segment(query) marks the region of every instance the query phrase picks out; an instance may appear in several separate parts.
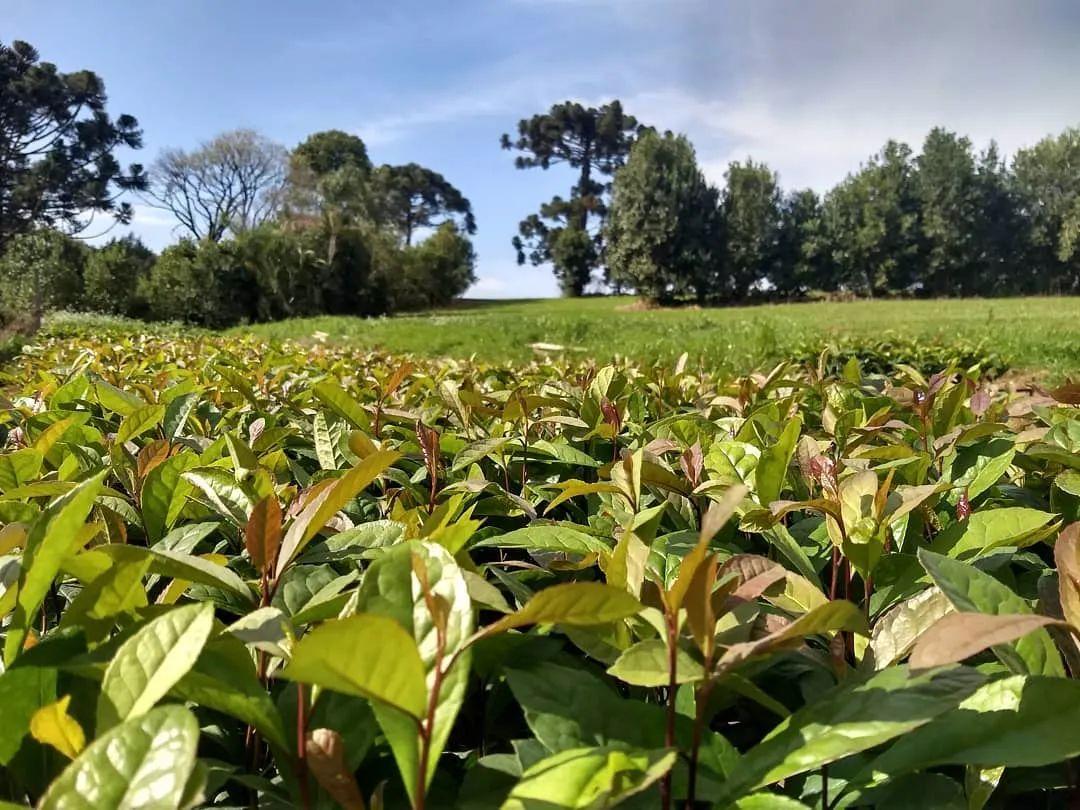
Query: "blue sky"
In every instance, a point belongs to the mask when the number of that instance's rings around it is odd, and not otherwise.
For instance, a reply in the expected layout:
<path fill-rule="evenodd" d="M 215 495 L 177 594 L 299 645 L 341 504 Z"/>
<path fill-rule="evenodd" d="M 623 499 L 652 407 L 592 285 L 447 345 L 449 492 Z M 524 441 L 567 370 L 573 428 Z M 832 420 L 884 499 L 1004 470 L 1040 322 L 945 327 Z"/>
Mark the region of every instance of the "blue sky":
<path fill-rule="evenodd" d="M 826 189 L 892 136 L 917 145 L 930 127 L 939 123 L 969 135 L 980 146 L 994 136 L 1007 153 L 1080 121 L 1080 5 L 1066 0 L 947 0 L 874 0 L 488 0 L 351 2 L 319 0 L 2 0 L 1 40 L 26 39 L 64 70 L 92 68 L 106 80 L 112 113 L 130 112 L 145 129 L 145 149 L 129 156 L 148 165 L 164 146 L 192 147 L 223 130 L 250 126 L 291 148 L 313 131 L 337 127 L 363 136 L 376 163 L 420 162 L 441 172 L 472 200 L 477 219 L 478 282 L 474 296 L 509 297 L 556 294 L 548 270 L 517 267 L 510 242 L 518 221 L 573 181 L 563 169 L 515 171 L 510 153 L 499 150 L 498 137 L 522 118 L 567 98 L 595 104 L 617 97 L 642 121 L 690 135 L 708 177 L 720 183 L 728 161 L 752 155 L 779 170 L 783 186 Z M 161 211 L 138 205 L 134 230 L 157 248 L 173 239 L 173 225 Z"/>

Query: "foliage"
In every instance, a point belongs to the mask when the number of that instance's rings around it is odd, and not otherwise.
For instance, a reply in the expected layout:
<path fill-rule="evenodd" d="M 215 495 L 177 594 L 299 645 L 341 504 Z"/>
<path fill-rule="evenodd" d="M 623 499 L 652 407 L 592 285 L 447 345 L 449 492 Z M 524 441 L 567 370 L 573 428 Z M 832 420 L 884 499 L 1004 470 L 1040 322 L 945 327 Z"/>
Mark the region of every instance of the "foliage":
<path fill-rule="evenodd" d="M 158 320 L 186 322 L 213 327 L 227 326 L 251 318 L 252 278 L 240 261 L 236 242 L 222 242 L 182 240 L 163 251 L 148 273 L 139 283 L 138 296 L 147 303 L 151 317 Z"/>
<path fill-rule="evenodd" d="M 132 206 L 117 199 L 124 191 L 144 189 L 146 180 L 138 163 L 125 170 L 113 153 L 122 148 L 140 148 L 142 136 L 136 118 L 126 114 L 111 118 L 106 111 L 107 97 L 103 80 L 88 69 L 64 74 L 52 63 L 40 61 L 39 53 L 27 42 L 15 41 L 9 45 L 0 44 L 0 164 L 0 253 L 14 236 L 39 227 L 56 228 L 72 234 L 89 229 L 96 214 L 108 214 L 120 222 L 131 221 Z"/>
<path fill-rule="evenodd" d="M 1072 128 L 1055 137 L 1047 137 L 1031 148 L 1020 150 L 1015 157 L 1013 168 L 1017 193 L 1030 220 L 1031 237 L 1046 277 L 1039 281 L 1037 289 L 1060 292 L 1075 290 L 1080 284 L 1080 175 L 1077 171 L 1077 161 L 1080 156 L 1080 130 Z"/>
<path fill-rule="evenodd" d="M 138 284 L 148 275 L 156 260 L 155 254 L 136 237 L 129 236 L 119 239 L 114 239 L 104 246 L 88 253 L 83 274 L 83 302 L 87 308 L 102 313 L 134 317 L 144 316 L 147 311 L 145 303 L 138 297 Z"/>
<path fill-rule="evenodd" d="M 50 309 L 78 308 L 83 304 L 83 278 L 91 251 L 82 243 L 52 229 L 40 229 L 21 234 L 11 239 L 0 258 L 0 307 L 5 321 Z"/>
<path fill-rule="evenodd" d="M 716 191 L 707 184 L 697 164 L 693 148 L 685 138 L 648 132 L 641 136 L 633 146 L 626 164 L 616 175 L 606 230 L 609 278 L 612 283 L 625 285 L 654 301 L 668 302 L 693 290 L 701 301 L 706 298 L 716 238 L 715 213 L 717 209 Z"/>
<path fill-rule="evenodd" d="M 504 366 L 196 334 L 167 337 L 118 331 L 41 341 L 6 369 L 0 478 L 0 615 L 4 615 L 0 792 L 11 802 L 51 807 L 195 806 L 484 808 L 890 806 L 912 795 L 948 795 L 963 806 L 1063 804 L 1070 799 L 1069 760 L 1076 756 L 1080 614 L 1080 399 L 1073 384 L 1051 392 L 1012 393 L 951 360 L 929 375 L 899 363 L 878 374 L 850 357 L 838 370 L 830 356 L 735 377 L 691 365 L 546 361 Z"/>
<path fill-rule="evenodd" d="M 439 173 L 415 163 L 399 166 L 383 165 L 376 171 L 373 181 L 378 202 L 378 218 L 388 222 L 402 234 L 406 246 L 411 246 L 415 232 L 422 229 L 436 228 L 447 222 L 457 222 L 464 233 L 476 234 L 476 223 L 469 200 Z"/>
<path fill-rule="evenodd" d="M 636 136 L 644 129 L 633 116 L 626 114 L 617 99 L 596 109 L 569 101 L 553 105 L 549 111 L 518 122 L 516 139 L 504 133 L 500 141 L 502 148 L 519 152 L 514 164 L 518 169 L 543 168 L 563 164 L 577 171 L 578 176 L 568 199 L 557 197 L 542 206 L 539 212 L 523 220 L 513 241 L 520 265 L 527 259 L 536 265 L 551 261 L 564 295 L 581 296 L 589 284 L 603 254 L 602 231 L 590 232 L 590 219 L 603 221 L 605 213 L 605 196 L 610 190 L 610 178 L 625 161 Z M 592 248 L 586 249 L 587 241 L 592 241 Z"/>
<path fill-rule="evenodd" d="M 293 159 L 301 162 L 319 177 L 346 167 L 352 167 L 368 173 L 372 168 L 366 146 L 360 137 L 338 130 L 329 130 L 312 134 L 294 149 L 292 155 Z"/>
<path fill-rule="evenodd" d="M 475 254 L 470 241 L 460 233 L 452 222 L 445 222 L 429 237 L 418 244 L 406 248 L 403 258 L 403 275 L 391 287 L 390 310 L 426 309 L 447 305 L 466 291 L 475 281 Z"/>

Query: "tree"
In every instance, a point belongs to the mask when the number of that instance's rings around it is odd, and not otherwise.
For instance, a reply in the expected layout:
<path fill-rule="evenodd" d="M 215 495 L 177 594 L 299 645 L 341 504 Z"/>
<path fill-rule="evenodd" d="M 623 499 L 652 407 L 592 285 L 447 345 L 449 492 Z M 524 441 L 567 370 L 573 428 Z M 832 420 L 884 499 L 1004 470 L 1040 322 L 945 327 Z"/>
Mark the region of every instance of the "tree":
<path fill-rule="evenodd" d="M 133 164 L 125 170 L 113 154 L 119 147 L 140 148 L 143 140 L 136 118 L 126 114 L 112 120 L 106 112 L 107 97 L 104 83 L 93 71 L 60 72 L 54 64 L 39 61 L 39 53 L 26 42 L 14 41 L 10 47 L 0 44 L 0 253 L 12 237 L 40 226 L 59 229 L 73 235 L 85 232 L 97 214 L 106 214 L 122 224 L 131 220 L 132 206 L 117 200 L 122 193 L 146 187 L 141 165 Z"/>
<path fill-rule="evenodd" d="M 953 295 L 977 290 L 979 221 L 982 217 L 975 160 L 970 140 L 938 127 L 931 130 L 924 142 L 921 154 L 915 159 L 914 192 L 918 203 L 920 228 L 924 249 L 924 267 L 922 281 L 925 289 L 935 295 Z"/>
<path fill-rule="evenodd" d="M 569 101 L 554 105 L 548 112 L 519 121 L 516 139 L 505 133 L 500 140 L 502 148 L 522 152 L 515 159 L 516 168 L 523 169 L 538 167 L 546 170 L 554 165 L 564 164 L 577 171 L 577 180 L 568 199 L 555 198 L 521 223 L 513 242 L 520 264 L 530 261 L 535 265 L 551 262 L 565 294 L 582 295 L 603 255 L 602 228 L 590 232 L 590 219 L 602 223 L 605 212 L 604 195 L 610 191 L 610 177 L 624 163 L 635 138 L 643 130 L 634 117 L 624 113 L 620 102 L 616 100 L 599 108 L 587 107 Z M 584 249 L 587 238 L 594 243 L 591 249 Z"/>
<path fill-rule="evenodd" d="M 348 166 L 367 172 L 371 171 L 372 165 L 363 140 L 357 136 L 338 130 L 329 130 L 312 134 L 293 151 L 293 158 L 301 162 L 319 177 Z"/>
<path fill-rule="evenodd" d="M 414 232 L 420 228 L 436 228 L 447 222 L 456 222 L 459 228 L 469 234 L 476 233 L 476 224 L 469 200 L 439 173 L 415 163 L 399 166 L 383 165 L 375 173 L 374 182 L 380 220 L 388 222 L 402 234 L 406 246 L 411 245 Z"/>
<path fill-rule="evenodd" d="M 150 273 L 156 259 L 154 252 L 134 236 L 129 235 L 119 239 L 114 239 L 104 246 L 91 251 L 87 258 L 83 276 L 84 302 L 89 309 L 105 313 L 133 317 L 144 315 L 143 304 L 138 297 L 137 293 L 139 281 Z"/>
<path fill-rule="evenodd" d="M 858 172 L 850 175 L 827 194 L 823 206 L 823 218 L 829 243 L 829 259 L 834 269 L 831 286 L 872 295 L 909 289 L 921 279 L 919 246 L 918 203 L 913 186 L 913 168 L 909 146 L 890 140 L 881 152 L 871 158 Z"/>
<path fill-rule="evenodd" d="M 274 216 L 279 206 L 288 163 L 286 149 L 252 130 L 242 129 L 221 134 L 190 153 L 179 148 L 164 151 L 151 169 L 149 192 L 154 205 L 171 212 L 187 232 L 197 240 L 219 241 L 229 232 L 236 233 L 255 227 Z"/>
<path fill-rule="evenodd" d="M 1080 290 L 1080 129 L 1072 128 L 1055 137 L 1046 137 L 1031 148 L 1018 151 L 1013 162 L 1013 173 L 1022 211 L 1029 222 L 1031 243 L 1037 264 L 1042 274 L 1037 284 L 1039 291 L 1062 292 Z"/>
<path fill-rule="evenodd" d="M 780 223 L 780 191 L 776 174 L 763 163 L 756 163 L 748 159 L 745 163 L 732 162 L 725 174 L 726 183 L 721 203 L 722 233 L 722 251 L 721 276 L 713 286 L 715 293 L 736 299 L 744 298 L 755 284 L 769 276 L 776 257 Z"/>
<path fill-rule="evenodd" d="M 775 260 L 771 263 L 769 279 L 776 294 L 790 297 L 804 294 L 810 290 L 824 286 L 828 266 L 824 260 L 824 241 L 822 237 L 822 222 L 821 201 L 813 190 L 805 189 L 787 194 L 781 201 Z"/>
<path fill-rule="evenodd" d="M 616 173 L 606 230 L 607 260 L 611 282 L 625 284 L 653 301 L 668 302 L 693 290 L 703 300 L 707 293 L 707 274 L 701 271 L 710 265 L 715 238 L 718 192 L 708 185 L 697 164 L 694 150 L 686 137 L 650 132 L 642 135 L 632 147 L 626 165 Z"/>

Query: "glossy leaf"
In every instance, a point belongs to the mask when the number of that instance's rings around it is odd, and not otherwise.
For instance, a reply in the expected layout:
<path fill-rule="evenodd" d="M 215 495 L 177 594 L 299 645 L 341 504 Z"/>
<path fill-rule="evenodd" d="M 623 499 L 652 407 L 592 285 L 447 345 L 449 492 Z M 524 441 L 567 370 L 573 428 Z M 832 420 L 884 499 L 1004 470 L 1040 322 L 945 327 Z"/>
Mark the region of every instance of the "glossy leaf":
<path fill-rule="evenodd" d="M 167 706 L 128 720 L 96 738 L 60 775 L 50 786 L 38 805 L 39 810 L 97 810 L 104 807 L 122 810 L 151 807 L 179 807 L 190 776 L 195 766 L 199 731 L 198 723 L 191 711 L 179 706 Z"/>
<path fill-rule="evenodd" d="M 210 634 L 213 624 L 213 610 L 210 604 L 194 604 L 173 609 L 150 621 L 120 646 L 105 671 L 97 711 L 97 729 L 99 734 L 126 720 L 139 717 L 151 710 L 194 665 Z"/>

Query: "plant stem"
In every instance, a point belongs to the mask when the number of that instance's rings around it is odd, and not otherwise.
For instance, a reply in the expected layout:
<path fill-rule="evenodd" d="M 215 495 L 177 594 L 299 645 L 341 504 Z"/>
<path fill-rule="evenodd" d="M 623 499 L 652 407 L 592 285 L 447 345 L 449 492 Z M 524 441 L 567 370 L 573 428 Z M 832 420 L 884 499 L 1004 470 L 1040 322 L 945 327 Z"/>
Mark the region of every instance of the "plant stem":
<path fill-rule="evenodd" d="M 666 615 L 667 622 L 668 660 L 669 678 L 667 696 L 667 709 L 665 733 L 665 747 L 672 749 L 675 745 L 675 734 L 677 675 L 677 616 L 668 611 Z M 663 778 L 660 785 L 662 806 L 663 810 L 671 810 L 672 803 L 670 770 Z"/>
<path fill-rule="evenodd" d="M 420 747 L 416 788 L 413 804 L 414 810 L 424 810 L 426 801 L 427 773 L 439 695 L 445 672 L 442 667 L 446 641 L 445 630 L 437 627 L 437 645 L 435 661 L 434 678 L 430 691 L 424 720 L 419 724 Z"/>
<path fill-rule="evenodd" d="M 712 678 L 708 678 L 701 687 L 697 690 L 695 698 L 695 715 L 692 733 L 691 747 L 688 766 L 688 780 L 686 810 L 692 810 L 696 802 L 696 781 L 701 740 L 703 734 L 704 712 L 715 683 Z M 706 671 L 711 670 L 711 661 L 706 661 Z"/>
<path fill-rule="evenodd" d="M 308 771 L 306 759 L 306 745 L 307 727 L 305 686 L 297 682 L 297 709 L 296 722 L 297 744 L 297 775 L 302 806 L 306 810 L 311 810 L 311 800 L 308 781 Z"/>

